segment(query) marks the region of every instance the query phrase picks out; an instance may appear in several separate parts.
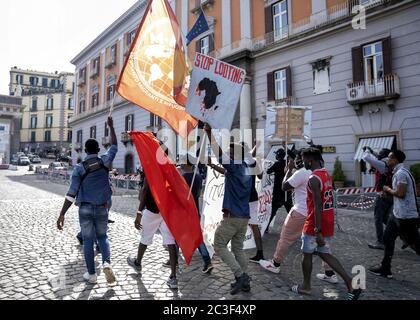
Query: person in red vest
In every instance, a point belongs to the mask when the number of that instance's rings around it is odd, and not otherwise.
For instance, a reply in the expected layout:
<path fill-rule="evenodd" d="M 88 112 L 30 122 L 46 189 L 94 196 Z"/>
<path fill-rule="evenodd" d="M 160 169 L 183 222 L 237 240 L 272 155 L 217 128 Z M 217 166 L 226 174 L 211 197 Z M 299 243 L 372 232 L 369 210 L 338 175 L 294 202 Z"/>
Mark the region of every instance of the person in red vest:
<path fill-rule="evenodd" d="M 355 289 L 352 284 L 352 279 L 345 270 L 337 259 L 332 255 L 330 246 L 334 233 L 334 222 L 335 214 L 333 196 L 333 183 L 331 178 L 326 169 L 322 168 L 321 161 L 322 158 L 320 150 L 313 148 L 309 148 L 302 151 L 302 158 L 305 168 L 313 172 L 309 179 L 307 193 L 307 205 L 308 215 L 304 226 L 302 238 L 302 248 L 303 256 L 302 267 L 304 280 L 302 285 L 296 285 L 292 287 L 292 291 L 298 294 L 311 295 L 311 284 L 312 262 L 313 255 L 316 254 L 336 272 L 341 276 L 347 286 L 348 292 L 347 300 L 357 300 L 363 291 L 359 288 Z"/>

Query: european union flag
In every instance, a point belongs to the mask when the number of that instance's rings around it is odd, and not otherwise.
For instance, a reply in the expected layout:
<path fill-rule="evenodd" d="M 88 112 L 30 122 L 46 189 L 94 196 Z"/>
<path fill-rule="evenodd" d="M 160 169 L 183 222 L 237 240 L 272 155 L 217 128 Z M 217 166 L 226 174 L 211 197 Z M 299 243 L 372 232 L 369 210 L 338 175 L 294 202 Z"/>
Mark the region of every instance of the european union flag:
<path fill-rule="evenodd" d="M 203 12 L 202 11 L 198 19 L 193 27 L 186 37 L 187 41 L 187 47 L 191 42 L 191 41 L 197 37 L 201 34 L 209 30 L 209 27 L 207 21 Z"/>

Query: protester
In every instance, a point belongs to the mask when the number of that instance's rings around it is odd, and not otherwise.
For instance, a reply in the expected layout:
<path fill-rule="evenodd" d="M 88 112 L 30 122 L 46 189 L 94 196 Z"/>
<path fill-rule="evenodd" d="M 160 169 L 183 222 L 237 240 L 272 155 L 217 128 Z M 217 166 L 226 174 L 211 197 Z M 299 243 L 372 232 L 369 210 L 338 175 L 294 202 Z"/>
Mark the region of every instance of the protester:
<path fill-rule="evenodd" d="M 293 207 L 287 216 L 282 228 L 280 238 L 277 244 L 277 247 L 273 257 L 271 260 L 262 260 L 258 263 L 265 269 L 274 273 L 279 273 L 281 264 L 286 256 L 291 246 L 301 238 L 303 229 L 307 216 L 307 187 L 309 178 L 312 172 L 304 167 L 300 153 L 298 153 L 294 161 L 290 158 L 288 165 L 288 169 L 283 181 L 282 188 L 285 191 L 294 190 L 293 197 L 294 206 Z M 295 173 L 293 169 L 297 169 Z"/>
<path fill-rule="evenodd" d="M 370 147 L 365 147 L 362 159 L 376 169 L 375 176 L 375 191 L 379 193 L 379 194 L 375 202 L 374 215 L 377 243 L 368 244 L 369 248 L 375 249 L 384 250 L 384 241 L 383 237 L 384 231 L 384 225 L 386 226 L 388 220 L 393 206 L 393 197 L 384 192 L 383 191 L 384 186 L 392 187 L 392 170 L 388 167 L 387 162 L 390 151 L 389 149 L 383 149 L 380 151 L 378 156 L 376 156 Z"/>
<path fill-rule="evenodd" d="M 302 151 L 302 157 L 305 168 L 313 172 L 309 179 L 307 193 L 307 202 L 308 216 L 304 226 L 302 240 L 302 248 L 303 256 L 302 267 L 304 280 L 302 285 L 296 285 L 292 287 L 292 291 L 298 294 L 311 294 L 311 282 L 312 262 L 313 254 L 317 254 L 324 261 L 336 272 L 343 278 L 348 290 L 348 300 L 357 300 L 363 291 L 359 288 L 355 290 L 352 285 L 352 279 L 346 272 L 340 263 L 331 253 L 330 245 L 334 232 L 334 215 L 335 217 L 333 202 L 333 182 L 326 169 L 321 167 L 321 153 L 318 149 L 312 148 Z"/>
<path fill-rule="evenodd" d="M 243 249 L 243 245 L 250 217 L 249 201 L 252 185 L 252 179 L 247 173 L 247 164 L 243 161 L 244 153 L 243 147 L 239 144 L 230 144 L 229 156 L 224 154 L 215 139 L 208 124 L 204 124 L 204 128 L 210 140 L 214 154 L 220 157 L 219 160 L 223 167 L 221 167 L 211 164 L 211 168 L 225 174 L 225 188 L 223 204 L 223 219 L 216 231 L 214 241 L 215 252 L 230 268 L 234 274 L 236 281 L 233 285 L 230 293 L 234 295 L 242 291 L 250 291 L 250 278 L 247 273 L 248 261 L 247 257 Z M 229 251 L 227 245 L 231 241 L 231 252 Z"/>
<path fill-rule="evenodd" d="M 189 186 L 191 186 L 193 182 L 194 172 L 194 165 L 189 156 L 180 159 L 182 175 Z M 193 186 L 191 192 L 195 202 L 198 214 L 199 214 L 199 219 L 201 220 L 199 201 L 201 191 L 203 184 L 202 176 L 198 173 L 195 177 Z M 212 261 L 209 253 L 204 242 L 197 248 L 204 262 L 204 266 L 202 272 L 204 274 L 210 274 L 213 269 Z"/>
<path fill-rule="evenodd" d="M 148 246 L 152 245 L 154 236 L 159 229 L 164 244 L 168 247 L 171 270 L 170 276 L 166 283 L 172 289 L 178 289 L 178 281 L 176 275 L 176 269 L 178 261 L 178 257 L 174 238 L 160 213 L 159 209 L 154 199 L 146 178 L 145 178 L 139 193 L 139 198 L 140 202 L 135 222 L 135 228 L 142 231 L 137 256 L 136 258 L 130 256 L 127 258 L 127 262 L 133 269 L 139 273 L 141 273 L 142 267 L 142 260 Z"/>
<path fill-rule="evenodd" d="M 275 174 L 274 181 L 273 192 L 272 207 L 272 211 L 268 226 L 265 233 L 269 233 L 269 228 L 279 209 L 284 206 L 288 214 L 293 206 L 292 197 L 290 192 L 285 193 L 282 189 L 282 183 L 285 175 L 286 161 L 285 162 L 286 153 L 284 149 L 279 149 L 276 153 L 276 162 L 267 170 L 267 174 Z"/>
<path fill-rule="evenodd" d="M 82 232 L 84 254 L 88 272 L 84 274 L 83 278 L 88 282 L 93 284 L 97 282 L 97 278 L 94 259 L 94 240 L 97 239 L 102 257 L 103 265 L 103 269 L 107 282 L 111 285 L 116 283 L 116 279 L 111 266 L 111 258 L 110 247 L 107 234 L 109 210 L 112 192 L 109 179 L 109 171 L 118 150 L 117 143 L 117 139 L 113 125 L 113 121 L 110 116 L 107 122 L 110 129 L 111 137 L 111 146 L 103 156 L 97 157 L 100 150 L 99 143 L 93 139 L 86 140 L 85 151 L 87 155 L 84 161 L 76 166 L 73 171 L 71 180 L 71 184 L 68 192 L 59 218 L 57 222 L 57 226 L 59 230 L 63 229 L 66 213 L 74 202 L 79 208 L 79 219 Z"/>
<path fill-rule="evenodd" d="M 404 152 L 397 150 L 390 152 L 388 160 L 388 166 L 393 170 L 392 187 L 384 186 L 383 191 L 387 194 L 393 196 L 394 201 L 393 214 L 388 221 L 384 234 L 384 240 L 385 250 L 382 262 L 379 266 L 370 268 L 369 271 L 376 275 L 388 278 L 392 278 L 391 263 L 394 252 L 395 245 L 395 241 L 399 235 L 406 241 L 408 245 L 420 255 L 420 236 L 418 230 L 419 226 L 419 210 L 416 197 L 416 187 L 414 179 L 409 171 L 403 167 L 406 156 Z"/>
<path fill-rule="evenodd" d="M 252 177 L 252 187 L 249 201 L 250 213 L 250 217 L 249 224 L 253 234 L 257 250 L 255 257 L 250 258 L 250 262 L 259 263 L 260 260 L 264 260 L 263 247 L 263 243 L 259 224 L 258 220 L 259 198 L 258 193 L 256 189 L 256 180 L 257 176 L 260 180 L 264 177 L 261 172 L 261 167 L 255 157 L 256 153 L 256 152 L 259 145 L 258 141 L 252 151 L 245 142 L 241 144 L 244 148 L 245 154 L 244 160 L 248 166 L 247 174 Z"/>

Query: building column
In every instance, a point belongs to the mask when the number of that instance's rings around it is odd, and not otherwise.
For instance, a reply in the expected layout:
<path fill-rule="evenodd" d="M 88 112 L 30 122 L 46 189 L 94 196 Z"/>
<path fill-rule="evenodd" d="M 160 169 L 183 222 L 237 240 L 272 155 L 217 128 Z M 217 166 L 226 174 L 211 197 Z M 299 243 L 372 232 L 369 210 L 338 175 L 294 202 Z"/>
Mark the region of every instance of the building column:
<path fill-rule="evenodd" d="M 101 88 L 101 92 L 100 92 L 102 104 L 105 105 L 106 101 L 105 92 L 106 92 L 105 88 L 106 84 L 106 62 L 107 64 L 106 57 L 106 49 L 103 49 L 101 53 L 101 62 L 102 60 L 101 67 Z M 100 104 L 100 101 L 98 101 L 98 104 Z"/>
<path fill-rule="evenodd" d="M 121 36 L 120 36 L 119 40 L 120 48 L 119 46 L 120 52 L 120 57 L 119 55 L 120 60 L 119 65 L 119 72 L 120 74 L 124 66 L 124 44 L 125 46 L 124 39 L 124 35 L 123 35 Z"/>
<path fill-rule="evenodd" d="M 241 130 L 248 129 L 252 129 L 252 114 L 251 91 L 251 85 L 252 81 L 250 78 L 246 78 L 245 82 L 242 89 L 240 100 L 240 128 Z"/>
<path fill-rule="evenodd" d="M 232 41 L 231 38 L 232 38 L 231 19 L 231 0 L 226 0 L 222 1 L 222 47 L 225 47 L 230 45 Z"/>
<path fill-rule="evenodd" d="M 245 39 L 249 40 L 252 39 L 252 28 L 251 9 L 251 5 L 250 0 L 241 0 L 240 2 L 241 32 L 241 39 Z"/>

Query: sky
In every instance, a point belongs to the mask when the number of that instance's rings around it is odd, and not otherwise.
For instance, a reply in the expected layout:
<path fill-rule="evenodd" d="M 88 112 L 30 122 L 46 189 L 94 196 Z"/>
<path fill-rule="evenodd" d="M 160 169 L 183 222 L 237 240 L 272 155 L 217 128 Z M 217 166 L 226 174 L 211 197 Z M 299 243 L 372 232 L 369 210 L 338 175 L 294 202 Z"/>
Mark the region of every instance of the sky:
<path fill-rule="evenodd" d="M 0 0 L 0 94 L 9 94 L 9 71 L 14 66 L 25 69 L 50 72 L 61 71 L 74 72 L 74 66 L 69 62 L 110 25 L 134 4 L 137 0 L 7 0 Z"/>

